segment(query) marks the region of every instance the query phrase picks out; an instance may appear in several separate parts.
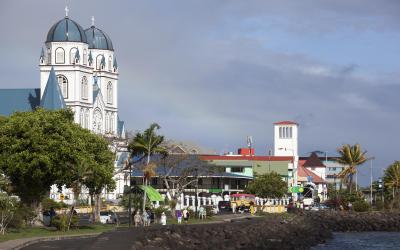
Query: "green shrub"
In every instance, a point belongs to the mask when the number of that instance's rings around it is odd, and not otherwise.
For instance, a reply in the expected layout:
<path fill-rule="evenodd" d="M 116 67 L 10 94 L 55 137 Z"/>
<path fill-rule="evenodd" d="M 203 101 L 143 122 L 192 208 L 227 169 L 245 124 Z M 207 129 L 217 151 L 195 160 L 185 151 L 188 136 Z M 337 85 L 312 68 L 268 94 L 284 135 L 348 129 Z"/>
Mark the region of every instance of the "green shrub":
<path fill-rule="evenodd" d="M 207 217 L 211 217 L 214 216 L 213 207 L 214 206 L 205 206 L 206 212 Z"/>
<path fill-rule="evenodd" d="M 354 202 L 353 207 L 354 211 L 359 212 L 364 212 L 369 211 L 370 207 L 369 203 L 363 200 L 359 200 Z"/>
<path fill-rule="evenodd" d="M 67 231 L 68 227 L 69 214 L 61 214 L 56 216 L 55 216 L 52 221 L 51 224 L 59 230 L 62 231 Z M 78 216 L 73 215 L 71 219 L 71 223 L 70 228 L 77 228 L 79 219 Z"/>

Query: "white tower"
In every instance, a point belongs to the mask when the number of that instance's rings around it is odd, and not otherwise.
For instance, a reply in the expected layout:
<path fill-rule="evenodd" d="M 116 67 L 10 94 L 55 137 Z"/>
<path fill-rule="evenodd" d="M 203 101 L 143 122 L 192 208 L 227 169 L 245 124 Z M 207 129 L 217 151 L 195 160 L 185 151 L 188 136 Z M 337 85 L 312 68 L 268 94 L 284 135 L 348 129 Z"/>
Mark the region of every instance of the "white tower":
<path fill-rule="evenodd" d="M 298 156 L 298 125 L 296 122 L 288 121 L 283 121 L 274 123 L 274 156 Z"/>

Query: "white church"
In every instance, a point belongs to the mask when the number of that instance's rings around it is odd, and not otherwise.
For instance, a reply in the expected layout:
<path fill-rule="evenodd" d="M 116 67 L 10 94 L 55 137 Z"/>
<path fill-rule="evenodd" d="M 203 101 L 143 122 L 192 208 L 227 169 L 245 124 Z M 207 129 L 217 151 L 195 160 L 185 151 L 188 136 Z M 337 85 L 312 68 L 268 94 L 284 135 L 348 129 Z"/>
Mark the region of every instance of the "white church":
<path fill-rule="evenodd" d="M 111 200 L 115 200 L 123 193 L 123 189 L 127 182 L 128 176 L 122 169 L 128 156 L 126 146 L 124 122 L 119 119 L 118 112 L 118 67 L 113 45 L 109 36 L 103 31 L 95 26 L 93 16 L 91 26 L 85 29 L 68 16 L 68 7 L 65 11 L 65 17 L 54 24 L 49 30 L 39 58 L 40 82 L 40 88 L 26 89 L 0 89 L 0 115 L 8 116 L 17 111 L 31 111 L 39 107 L 51 110 L 55 110 L 63 108 L 70 108 L 75 113 L 74 120 L 83 127 L 108 138 L 112 145 L 112 149 L 117 155 L 115 163 L 115 177 L 117 189 L 110 194 L 104 193 L 105 197 Z M 62 197 L 57 188 L 53 187 L 50 193 L 51 198 L 58 200 Z M 65 189 L 62 196 L 68 198 L 67 202 L 72 199 L 70 190 Z"/>

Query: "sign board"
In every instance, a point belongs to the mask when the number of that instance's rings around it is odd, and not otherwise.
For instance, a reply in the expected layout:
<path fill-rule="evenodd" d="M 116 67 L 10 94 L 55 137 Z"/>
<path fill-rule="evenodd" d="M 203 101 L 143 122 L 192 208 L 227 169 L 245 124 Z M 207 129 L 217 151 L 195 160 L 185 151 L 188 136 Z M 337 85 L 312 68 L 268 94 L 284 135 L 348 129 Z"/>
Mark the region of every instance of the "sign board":
<path fill-rule="evenodd" d="M 60 194 L 60 200 L 64 200 L 65 197 L 64 194 Z"/>
<path fill-rule="evenodd" d="M 300 193 L 304 192 L 304 188 L 302 187 L 296 186 L 291 187 L 289 189 L 289 193 Z"/>

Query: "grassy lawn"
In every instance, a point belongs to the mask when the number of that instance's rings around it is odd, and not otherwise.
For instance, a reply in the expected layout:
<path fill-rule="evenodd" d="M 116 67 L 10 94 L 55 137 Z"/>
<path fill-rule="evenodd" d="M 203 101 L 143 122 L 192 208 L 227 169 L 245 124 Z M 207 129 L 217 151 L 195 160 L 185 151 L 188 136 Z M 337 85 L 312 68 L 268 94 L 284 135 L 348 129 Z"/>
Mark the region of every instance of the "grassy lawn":
<path fill-rule="evenodd" d="M 74 229 L 67 232 L 55 231 L 57 230 L 41 227 L 37 227 L 21 229 L 17 230 L 15 229 L 11 229 L 4 235 L 0 235 L 0 242 L 17 239 L 24 238 L 38 237 L 61 236 L 74 235 L 78 235 L 96 233 L 100 233 L 108 231 L 114 228 L 116 225 L 94 224 L 96 225 L 82 226 L 77 229 Z"/>

